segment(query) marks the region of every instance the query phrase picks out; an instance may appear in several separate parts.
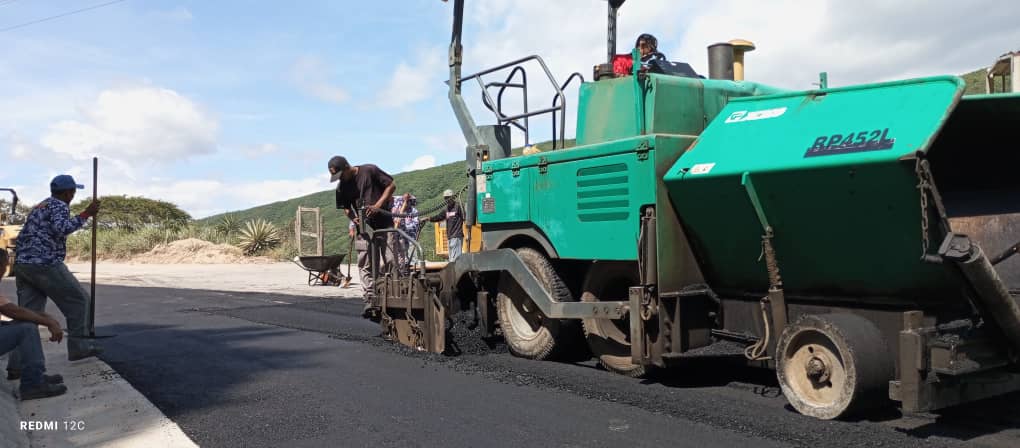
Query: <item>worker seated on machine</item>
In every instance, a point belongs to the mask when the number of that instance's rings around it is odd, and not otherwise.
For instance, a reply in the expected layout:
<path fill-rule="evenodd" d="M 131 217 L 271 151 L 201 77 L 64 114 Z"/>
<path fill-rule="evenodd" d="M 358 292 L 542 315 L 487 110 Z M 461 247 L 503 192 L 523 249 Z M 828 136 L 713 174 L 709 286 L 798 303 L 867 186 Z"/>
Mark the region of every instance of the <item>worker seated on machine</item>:
<path fill-rule="evenodd" d="M 636 40 L 634 48 L 639 51 L 641 66 L 639 70 L 642 73 L 659 73 L 687 77 L 702 78 L 688 64 L 668 61 L 665 55 L 658 50 L 657 39 L 653 35 L 645 33 L 640 35 Z M 621 77 L 631 75 L 633 68 L 632 54 L 621 54 L 614 56 L 612 64 L 614 77 Z"/>

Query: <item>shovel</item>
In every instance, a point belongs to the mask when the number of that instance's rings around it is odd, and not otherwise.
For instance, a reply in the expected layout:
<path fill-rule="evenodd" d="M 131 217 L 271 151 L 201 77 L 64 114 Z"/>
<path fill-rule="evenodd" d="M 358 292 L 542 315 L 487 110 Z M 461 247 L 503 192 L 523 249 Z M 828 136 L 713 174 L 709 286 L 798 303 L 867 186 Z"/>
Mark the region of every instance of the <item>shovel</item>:
<path fill-rule="evenodd" d="M 97 241 L 97 230 L 98 214 L 92 217 L 91 236 L 91 272 L 90 291 L 86 329 L 87 334 L 82 337 L 84 339 L 103 339 L 115 336 L 114 334 L 104 335 L 97 335 L 95 331 L 95 313 L 96 281 Z M 93 157 L 93 191 L 92 198 L 94 202 L 98 199 L 98 157 Z"/>
<path fill-rule="evenodd" d="M 351 265 L 353 253 L 355 242 L 353 237 L 349 246 L 348 263 L 347 275 L 344 278 L 341 284 L 341 288 L 348 288 L 350 285 L 352 279 L 351 274 Z"/>

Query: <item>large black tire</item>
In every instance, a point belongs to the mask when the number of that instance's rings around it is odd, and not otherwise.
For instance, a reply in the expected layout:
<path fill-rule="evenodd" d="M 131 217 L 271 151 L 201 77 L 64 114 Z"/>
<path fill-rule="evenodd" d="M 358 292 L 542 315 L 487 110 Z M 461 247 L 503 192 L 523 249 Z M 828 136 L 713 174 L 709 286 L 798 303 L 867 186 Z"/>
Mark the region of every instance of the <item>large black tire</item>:
<path fill-rule="evenodd" d="M 891 352 L 879 329 L 868 319 L 852 314 L 826 314 L 822 315 L 805 315 L 784 330 L 777 344 L 777 376 L 783 392 L 790 404 L 801 414 L 827 420 L 843 417 L 888 403 L 888 384 L 894 375 L 894 364 Z"/>
<path fill-rule="evenodd" d="M 520 288 L 501 287 L 497 299 L 497 309 L 500 327 L 509 349 L 514 355 L 528 359 L 543 360 L 558 356 L 569 348 L 571 336 L 571 326 L 569 322 L 547 318 L 530 298 L 526 297 Z M 536 250 L 529 248 L 520 248 L 516 250 L 520 258 L 555 300 L 563 302 L 574 301 L 568 288 L 545 256 Z"/>
<path fill-rule="evenodd" d="M 646 367 L 632 362 L 629 317 L 617 320 L 587 318 L 582 321 L 586 341 L 591 351 L 605 369 L 628 377 L 640 377 L 646 374 Z M 640 280 L 636 264 L 621 262 L 595 262 L 586 274 L 582 289 L 581 302 L 594 302 L 606 300 L 619 300 L 628 298 L 628 288 L 639 284 Z"/>

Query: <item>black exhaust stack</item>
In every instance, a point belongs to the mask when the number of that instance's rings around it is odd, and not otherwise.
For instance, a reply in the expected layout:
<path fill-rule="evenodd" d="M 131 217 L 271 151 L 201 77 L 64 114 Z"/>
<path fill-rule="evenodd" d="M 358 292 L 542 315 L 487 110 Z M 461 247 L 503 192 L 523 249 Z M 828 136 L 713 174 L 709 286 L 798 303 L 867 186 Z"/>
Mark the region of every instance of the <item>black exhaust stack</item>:
<path fill-rule="evenodd" d="M 732 44 L 723 42 L 710 45 L 708 49 L 709 79 L 715 79 L 734 80 L 734 48 Z"/>
<path fill-rule="evenodd" d="M 607 41 L 607 63 L 611 64 L 614 57 L 617 53 L 617 17 L 619 8 L 621 7 L 625 0 L 608 0 L 608 18 Z"/>

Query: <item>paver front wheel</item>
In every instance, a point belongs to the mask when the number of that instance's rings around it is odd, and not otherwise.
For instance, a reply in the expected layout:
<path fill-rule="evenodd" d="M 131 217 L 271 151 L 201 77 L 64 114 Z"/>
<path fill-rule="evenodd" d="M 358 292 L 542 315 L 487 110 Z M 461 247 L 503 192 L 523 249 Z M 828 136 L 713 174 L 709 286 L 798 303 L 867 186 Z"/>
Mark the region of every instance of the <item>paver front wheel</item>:
<path fill-rule="evenodd" d="M 542 360 L 550 358 L 568 343 L 566 335 L 569 326 L 560 320 L 547 318 L 529 297 L 526 297 L 520 288 L 502 288 L 497 297 L 497 308 L 500 326 L 509 349 L 514 355 L 531 359 Z M 569 290 L 546 257 L 536 250 L 528 248 L 521 248 L 516 251 L 524 263 L 555 300 L 563 302 L 574 301 Z"/>

